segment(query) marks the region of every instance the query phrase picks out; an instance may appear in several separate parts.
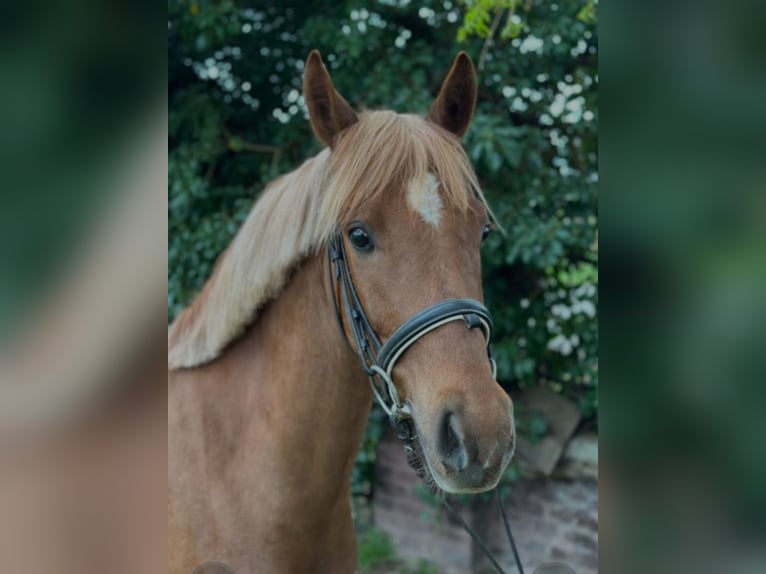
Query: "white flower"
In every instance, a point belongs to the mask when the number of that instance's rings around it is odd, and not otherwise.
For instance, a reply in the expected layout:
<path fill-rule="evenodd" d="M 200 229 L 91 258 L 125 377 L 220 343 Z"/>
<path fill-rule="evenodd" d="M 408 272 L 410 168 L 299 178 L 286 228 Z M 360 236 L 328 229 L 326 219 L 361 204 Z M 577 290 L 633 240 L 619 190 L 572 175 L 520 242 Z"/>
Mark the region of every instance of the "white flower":
<path fill-rule="evenodd" d="M 565 321 L 571 317 L 572 313 L 571 309 L 567 306 L 560 304 L 556 304 L 551 309 L 551 313 L 555 316 L 560 318 Z"/>
<path fill-rule="evenodd" d="M 570 354 L 572 350 L 572 346 L 568 338 L 563 335 L 559 334 L 548 342 L 547 348 L 552 351 L 558 352 L 563 355 L 566 356 Z"/>
<path fill-rule="evenodd" d="M 596 309 L 594 304 L 590 301 L 582 301 L 580 305 L 582 311 L 586 315 L 591 318 L 595 317 L 596 313 Z"/>
<path fill-rule="evenodd" d="M 573 293 L 573 297 L 578 298 L 591 298 L 596 294 L 596 289 L 594 285 L 590 282 L 586 282 L 579 286 Z"/>

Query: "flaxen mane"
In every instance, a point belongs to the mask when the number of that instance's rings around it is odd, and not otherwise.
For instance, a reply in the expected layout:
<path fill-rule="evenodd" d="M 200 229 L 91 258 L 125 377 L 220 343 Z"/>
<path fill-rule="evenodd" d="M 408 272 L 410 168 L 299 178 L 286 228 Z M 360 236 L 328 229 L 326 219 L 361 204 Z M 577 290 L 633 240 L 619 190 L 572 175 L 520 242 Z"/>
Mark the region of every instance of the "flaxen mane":
<path fill-rule="evenodd" d="M 457 138 L 423 118 L 385 111 L 359 113 L 359 121 L 343 132 L 332 152 L 326 149 L 297 169 L 273 182 L 266 189 L 235 238 L 219 260 L 211 277 L 193 303 L 180 314 L 169 330 L 168 347 L 168 362 L 171 369 L 195 367 L 216 359 L 227 346 L 257 319 L 259 309 L 278 295 L 292 269 L 304 259 L 321 248 L 337 226 L 344 223 L 357 206 L 388 189 L 399 189 L 413 182 L 424 181 L 430 171 L 436 176 L 443 202 L 459 210 L 466 211 L 472 194 L 484 202 L 476 177 Z"/>

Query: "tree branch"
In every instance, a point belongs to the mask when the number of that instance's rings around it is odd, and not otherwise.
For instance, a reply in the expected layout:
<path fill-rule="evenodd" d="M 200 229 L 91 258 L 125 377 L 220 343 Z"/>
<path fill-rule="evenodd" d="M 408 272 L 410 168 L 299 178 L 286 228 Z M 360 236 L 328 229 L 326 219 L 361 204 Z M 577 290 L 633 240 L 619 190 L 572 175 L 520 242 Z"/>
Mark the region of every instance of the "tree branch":
<path fill-rule="evenodd" d="M 498 10 L 491 25 L 489 33 L 483 45 L 478 62 L 478 71 L 483 71 L 485 59 L 489 48 L 491 45 L 503 14 L 505 10 Z"/>
<path fill-rule="evenodd" d="M 226 138 L 227 148 L 233 151 L 238 151 L 242 150 L 251 151 L 259 153 L 269 153 L 274 154 L 281 152 L 282 148 L 278 146 L 250 142 L 240 137 L 235 135 L 224 126 L 223 131 Z"/>

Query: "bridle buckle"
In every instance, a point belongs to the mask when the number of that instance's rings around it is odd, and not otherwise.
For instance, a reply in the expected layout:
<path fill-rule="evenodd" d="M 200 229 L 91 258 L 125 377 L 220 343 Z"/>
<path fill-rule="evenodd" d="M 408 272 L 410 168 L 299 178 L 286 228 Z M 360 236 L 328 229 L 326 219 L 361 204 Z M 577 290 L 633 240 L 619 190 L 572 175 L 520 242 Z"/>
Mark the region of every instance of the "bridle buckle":
<path fill-rule="evenodd" d="M 413 440 L 414 435 L 413 430 L 413 421 L 409 412 L 404 413 L 401 409 L 396 409 L 391 411 L 390 422 L 396 431 L 398 440 L 409 441 Z"/>

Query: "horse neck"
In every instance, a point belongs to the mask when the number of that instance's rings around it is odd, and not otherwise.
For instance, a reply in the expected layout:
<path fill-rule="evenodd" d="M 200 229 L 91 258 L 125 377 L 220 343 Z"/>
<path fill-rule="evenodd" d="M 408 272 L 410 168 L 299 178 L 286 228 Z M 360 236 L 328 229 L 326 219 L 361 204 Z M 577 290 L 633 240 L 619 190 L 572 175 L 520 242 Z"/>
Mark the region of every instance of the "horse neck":
<path fill-rule="evenodd" d="M 295 501 L 295 492 L 304 493 L 310 500 L 302 501 L 302 513 L 306 512 L 320 500 L 330 503 L 333 498 L 348 497 L 353 464 L 365 429 L 372 397 L 369 386 L 356 356 L 347 345 L 337 324 L 328 277 L 326 256 L 312 256 L 297 269 L 280 295 L 261 313 L 257 322 L 248 332 L 222 359 L 226 364 L 221 370 L 237 380 L 232 381 L 238 390 L 235 408 L 245 408 L 250 413 L 249 440 L 267 451 L 258 453 L 254 447 L 254 468 L 263 468 L 263 456 L 269 459 L 268 469 Z M 266 478 L 259 472 L 259 480 Z"/>

